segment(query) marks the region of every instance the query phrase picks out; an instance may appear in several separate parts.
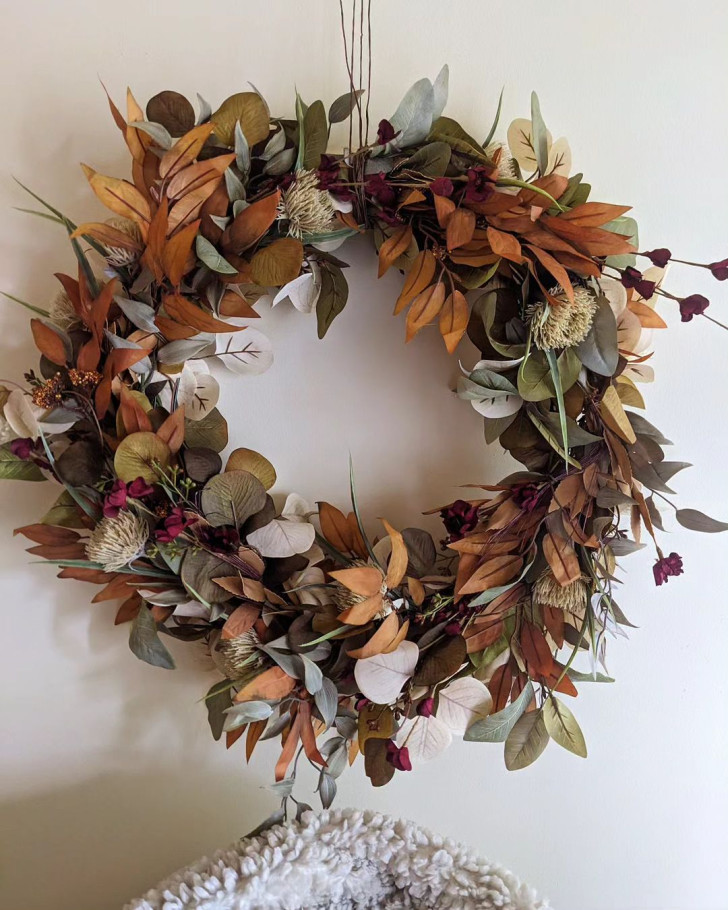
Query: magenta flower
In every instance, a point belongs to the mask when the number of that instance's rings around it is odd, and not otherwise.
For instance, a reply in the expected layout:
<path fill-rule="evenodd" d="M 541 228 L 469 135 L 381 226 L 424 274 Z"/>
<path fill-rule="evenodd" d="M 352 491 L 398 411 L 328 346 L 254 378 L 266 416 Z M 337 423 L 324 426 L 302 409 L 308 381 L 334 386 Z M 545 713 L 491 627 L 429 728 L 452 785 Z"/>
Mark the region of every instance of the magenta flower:
<path fill-rule="evenodd" d="M 628 289 L 635 289 L 642 298 L 647 299 L 651 298 L 655 292 L 656 283 L 643 278 L 642 273 L 637 269 L 630 266 L 623 271 L 621 277 L 621 282 L 624 287 Z"/>
<path fill-rule="evenodd" d="M 428 718 L 434 713 L 434 698 L 429 697 L 424 699 L 418 704 L 417 709 L 418 715 Z"/>
<path fill-rule="evenodd" d="M 110 491 L 105 498 L 103 506 L 103 513 L 105 517 L 116 518 L 119 512 L 127 508 L 127 498 L 142 499 L 153 494 L 154 490 L 142 477 L 138 477 L 128 485 L 119 479 L 115 481 Z"/>
<path fill-rule="evenodd" d="M 723 260 L 709 264 L 708 268 L 709 268 L 714 278 L 720 281 L 728 280 L 728 258 Z"/>
<path fill-rule="evenodd" d="M 174 506 L 170 513 L 165 519 L 163 528 L 159 529 L 154 533 L 157 540 L 163 543 L 169 543 L 182 533 L 186 528 L 193 524 L 196 520 L 194 517 L 190 518 L 186 517 L 184 510 L 182 506 Z"/>
<path fill-rule="evenodd" d="M 378 145 L 385 145 L 393 140 L 399 133 L 399 131 L 395 131 L 393 125 L 388 120 L 384 119 L 378 123 L 377 137 L 376 141 Z"/>
<path fill-rule="evenodd" d="M 469 169 L 467 173 L 468 181 L 465 192 L 465 201 L 477 203 L 486 201 L 493 192 L 494 188 L 491 178 L 493 170 L 481 165 Z"/>
<path fill-rule="evenodd" d="M 703 314 L 710 304 L 709 300 L 700 294 L 694 294 L 679 300 L 679 305 L 681 316 L 681 321 L 686 322 L 691 321 L 694 316 Z"/>
<path fill-rule="evenodd" d="M 670 250 L 666 248 L 657 248 L 657 249 L 643 253 L 642 255 L 649 258 L 654 266 L 661 268 L 665 268 L 672 255 Z"/>
<path fill-rule="evenodd" d="M 653 571 L 655 584 L 659 586 L 668 581 L 669 577 L 676 577 L 684 573 L 682 557 L 674 551 L 666 557 L 662 557 L 656 561 L 653 567 Z"/>
<path fill-rule="evenodd" d="M 449 543 L 460 539 L 475 528 L 478 522 L 478 514 L 477 507 L 462 500 L 457 500 L 451 505 L 441 511 L 440 516 L 449 535 Z"/>
<path fill-rule="evenodd" d="M 386 745 L 386 760 L 395 767 L 396 770 L 405 771 L 412 771 L 412 766 L 407 747 L 399 747 L 390 739 Z"/>
<path fill-rule="evenodd" d="M 533 511 L 538 505 L 541 492 L 541 487 L 534 483 L 523 483 L 513 487 L 511 492 L 514 503 L 521 509 L 529 513 Z"/>
<path fill-rule="evenodd" d="M 454 190 L 454 184 L 448 177 L 439 177 L 432 181 L 429 187 L 430 191 L 435 195 L 446 197 L 450 197 Z"/>

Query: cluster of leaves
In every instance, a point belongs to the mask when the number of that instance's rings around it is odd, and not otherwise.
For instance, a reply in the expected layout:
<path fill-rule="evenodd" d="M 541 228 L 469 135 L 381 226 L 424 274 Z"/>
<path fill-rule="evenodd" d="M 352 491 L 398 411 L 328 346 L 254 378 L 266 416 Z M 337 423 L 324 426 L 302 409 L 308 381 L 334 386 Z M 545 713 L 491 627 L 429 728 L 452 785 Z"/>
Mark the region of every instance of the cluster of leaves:
<path fill-rule="evenodd" d="M 448 69 L 414 84 L 372 144 L 336 157 L 326 154 L 330 125 L 350 118 L 361 93 L 347 92 L 327 108 L 297 99 L 294 119 L 274 118 L 256 90 L 232 95 L 214 111 L 201 98 L 198 116 L 186 98 L 169 90 L 151 98 L 144 113 L 129 92 L 126 116 L 108 101 L 132 158 L 131 181 L 84 169 L 92 189 L 118 219 L 77 225 L 37 196 L 46 217 L 67 230 L 79 265 L 77 278 L 62 274 L 64 317 L 27 304 L 41 365 L 26 375 L 32 396 L 0 388 L 0 477 L 35 480 L 51 476 L 65 488 L 45 518 L 18 531 L 33 541 L 32 553 L 59 565 L 60 575 L 103 585 L 93 601 L 122 600 L 115 621 L 130 624 L 130 647 L 140 659 L 166 669 L 175 663 L 161 636 L 205 643 L 225 677 L 206 696 L 211 728 L 231 746 L 244 736 L 248 758 L 260 740 L 281 738 L 275 788 L 289 800 L 301 754 L 318 769 L 320 799 L 330 805 L 339 773 L 360 754 L 375 786 L 444 750 L 456 734 L 475 741 L 504 742 L 507 767 L 526 767 L 552 739 L 577 755 L 586 755 L 584 737 L 561 696 L 577 696 L 576 682 L 605 679 L 605 640 L 630 625 L 614 599 L 616 560 L 654 540 L 670 478 L 686 464 L 664 460 L 665 437 L 635 410 L 645 407 L 636 383 L 651 378 L 646 332 L 665 326 L 655 309 L 664 273 L 636 271 L 637 227 L 624 206 L 589 201 L 590 187 L 570 171 L 569 145 L 551 139 L 534 95 L 530 119 L 511 124 L 507 146 L 493 143 L 498 117 L 482 143 L 445 115 Z M 425 530 L 385 526 L 382 538 L 371 540 L 363 528 L 352 481 L 352 511 L 347 515 L 323 501 L 314 509 L 294 493 L 279 510 L 269 492 L 277 476 L 264 456 L 239 447 L 222 463 L 229 430 L 216 406 L 220 389 L 207 363 L 216 360 L 240 374 L 261 372 L 273 362 L 269 340 L 249 325 L 264 294 L 316 316 L 322 338 L 347 301 L 345 265 L 332 250 L 367 229 L 378 248 L 380 275 L 395 267 L 406 275 L 394 312 L 406 311 L 406 340 L 435 321 L 450 353 L 467 333 L 483 357 L 460 381 L 458 393 L 484 417 L 486 441 L 498 440 L 527 469 L 483 490 L 497 494 L 441 508 L 448 536 L 440 549 Z M 587 321 L 579 338 L 548 347 L 539 321 L 578 310 Z M 675 509 L 682 526 L 712 532 L 728 527 L 694 510 Z M 658 584 L 683 570 L 677 553 L 665 558 L 656 543 Z M 592 658 L 586 672 L 573 668 L 581 653 Z"/>

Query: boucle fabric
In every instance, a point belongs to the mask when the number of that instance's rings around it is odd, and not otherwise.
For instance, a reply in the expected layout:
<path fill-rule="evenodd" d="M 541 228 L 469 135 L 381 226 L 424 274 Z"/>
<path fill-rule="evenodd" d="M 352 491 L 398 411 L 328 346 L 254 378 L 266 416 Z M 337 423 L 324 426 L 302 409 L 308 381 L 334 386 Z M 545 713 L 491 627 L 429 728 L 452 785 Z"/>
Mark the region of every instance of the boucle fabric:
<path fill-rule="evenodd" d="M 435 835 L 416 825 L 373 812 L 342 810 L 317 814 L 306 812 L 301 822 L 275 826 L 259 836 L 247 838 L 176 873 L 141 898 L 128 904 L 124 910 L 436 910 L 549 910 L 549 904 L 537 898 L 534 892 L 508 871 L 481 858 L 457 842 Z"/>

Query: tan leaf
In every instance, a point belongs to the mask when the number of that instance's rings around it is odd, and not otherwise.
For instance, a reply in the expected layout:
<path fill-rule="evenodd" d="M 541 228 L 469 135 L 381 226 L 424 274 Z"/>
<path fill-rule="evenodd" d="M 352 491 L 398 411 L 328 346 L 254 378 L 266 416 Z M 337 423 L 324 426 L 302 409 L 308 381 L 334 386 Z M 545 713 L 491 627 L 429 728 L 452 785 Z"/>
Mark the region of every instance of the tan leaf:
<path fill-rule="evenodd" d="M 355 594 L 366 597 L 371 597 L 375 595 L 381 595 L 384 581 L 381 571 L 377 568 L 370 566 L 357 567 L 330 572 L 331 577 Z"/>
<path fill-rule="evenodd" d="M 166 418 L 157 431 L 157 435 L 169 448 L 170 452 L 174 454 L 179 451 L 184 441 L 185 430 L 184 415 L 184 406 L 180 406 Z"/>
<path fill-rule="evenodd" d="M 211 182 L 213 183 L 213 189 L 217 187 L 225 171 L 235 159 L 235 154 L 231 153 L 191 164 L 180 171 L 168 182 L 166 189 L 166 195 L 171 200 L 177 200 L 183 196 L 199 189 Z"/>
<path fill-rule="evenodd" d="M 164 307 L 168 315 L 182 325 L 192 327 L 201 332 L 222 333 L 242 331 L 244 327 L 232 325 L 217 319 L 210 313 L 195 305 L 187 298 L 180 294 L 172 294 L 164 298 Z"/>
<path fill-rule="evenodd" d="M 257 620 L 260 614 L 260 609 L 250 604 L 244 604 L 234 609 L 225 623 L 222 629 L 221 638 L 225 640 L 235 639 L 249 631 Z M 229 579 L 215 578 L 214 582 L 218 584 Z M 235 580 L 239 580 L 239 576 L 234 576 Z"/>
<path fill-rule="evenodd" d="M 581 570 L 578 558 L 574 549 L 570 542 L 558 536 L 547 533 L 543 540 L 543 549 L 544 555 L 556 579 L 562 587 L 580 579 L 581 575 Z"/>
<path fill-rule="evenodd" d="M 264 287 L 281 287 L 299 276 L 303 260 L 303 246 L 300 241 L 292 237 L 286 237 L 274 241 L 256 252 L 251 261 L 252 278 L 255 283 Z"/>
<path fill-rule="evenodd" d="M 407 313 L 406 326 L 406 342 L 410 341 L 423 327 L 433 321 L 441 311 L 445 300 L 445 284 L 441 281 L 436 284 L 427 288 L 416 297 Z"/>
<path fill-rule="evenodd" d="M 475 213 L 467 209 L 457 208 L 452 214 L 448 220 L 446 228 L 446 245 L 449 252 L 468 243 L 472 240 L 476 224 L 476 218 Z"/>
<path fill-rule="evenodd" d="M 129 182 L 121 179 L 103 176 L 88 166 L 81 165 L 91 187 L 102 203 L 117 214 L 135 221 L 140 224 L 145 225 L 151 221 L 151 210 L 149 204 L 142 194 Z"/>
<path fill-rule="evenodd" d="M 181 170 L 194 162 L 214 128 L 214 124 L 207 122 L 194 128 L 177 140 L 171 148 L 162 156 L 159 167 L 159 176 L 163 179 L 170 179 Z"/>
<path fill-rule="evenodd" d="M 379 627 L 365 645 L 346 652 L 350 657 L 356 659 L 368 658 L 393 649 L 392 645 L 400 633 L 400 623 L 397 614 L 392 611 L 382 622 Z"/>
<path fill-rule="evenodd" d="M 378 277 L 382 277 L 398 258 L 408 250 L 412 239 L 412 229 L 410 225 L 402 225 L 394 230 L 391 236 L 386 239 L 382 244 L 379 251 L 379 262 Z"/>
<path fill-rule="evenodd" d="M 394 314 L 398 315 L 410 302 L 428 286 L 435 272 L 436 262 L 435 255 L 429 250 L 422 250 L 414 259 L 408 272 L 401 292 L 395 306 Z"/>
<path fill-rule="evenodd" d="M 511 234 L 498 230 L 492 226 L 488 226 L 487 231 L 488 240 L 494 253 L 510 261 L 520 264 L 523 260 L 520 244 L 516 237 Z"/>
<path fill-rule="evenodd" d="M 631 424 L 625 412 L 615 387 L 610 384 L 605 391 L 599 406 L 600 415 L 606 426 L 627 443 L 632 444 L 636 443 L 636 436 Z"/>
<path fill-rule="evenodd" d="M 288 675 L 280 667 L 276 666 L 265 671 L 240 689 L 234 697 L 235 703 L 257 700 L 277 700 L 285 697 L 295 688 L 296 680 Z"/>
<path fill-rule="evenodd" d="M 65 366 L 67 359 L 66 347 L 62 338 L 57 331 L 37 318 L 32 318 L 30 321 L 31 329 L 36 346 L 41 353 L 49 360 L 56 365 Z"/>
<path fill-rule="evenodd" d="M 370 622 L 379 613 L 383 610 L 384 606 L 383 596 L 380 592 L 355 604 L 338 615 L 341 622 L 352 625 L 364 625 Z"/>
<path fill-rule="evenodd" d="M 477 593 L 505 584 L 513 579 L 521 569 L 523 562 L 521 557 L 513 555 L 495 556 L 488 560 L 477 568 L 462 587 L 458 591 L 458 598 L 466 594 Z"/>
<path fill-rule="evenodd" d="M 452 354 L 466 331 L 469 319 L 469 310 L 466 298 L 460 291 L 456 290 L 446 298 L 440 314 L 439 328 L 449 354 Z"/>
<path fill-rule="evenodd" d="M 192 247 L 199 229 L 200 221 L 196 220 L 187 225 L 166 241 L 161 254 L 161 262 L 165 273 L 175 287 L 179 285 L 184 275 L 195 266 L 195 258 Z"/>

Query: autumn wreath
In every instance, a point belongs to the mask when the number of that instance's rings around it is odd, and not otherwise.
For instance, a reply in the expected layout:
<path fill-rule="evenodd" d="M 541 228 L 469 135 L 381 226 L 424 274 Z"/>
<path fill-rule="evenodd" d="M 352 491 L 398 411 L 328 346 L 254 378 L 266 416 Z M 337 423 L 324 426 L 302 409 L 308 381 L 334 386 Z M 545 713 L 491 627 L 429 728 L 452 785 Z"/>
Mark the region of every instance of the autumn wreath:
<path fill-rule="evenodd" d="M 362 92 L 347 92 L 329 107 L 297 98 L 293 119 L 275 117 L 255 90 L 229 96 L 214 112 L 201 98 L 197 116 L 188 100 L 171 90 L 154 96 L 143 111 L 129 92 L 125 117 L 110 100 L 111 112 L 132 157 L 131 180 L 104 176 L 84 164 L 90 186 L 115 217 L 78 226 L 38 197 L 43 216 L 66 228 L 78 263 L 78 276 L 57 275 L 62 288 L 48 311 L 27 304 L 41 365 L 26 374 L 27 389 L 2 387 L 2 477 L 56 480 L 64 490 L 41 521 L 18 530 L 36 544 L 29 551 L 59 566 L 61 576 L 102 585 L 93 602 L 121 600 L 115 622 L 130 624 L 130 648 L 141 659 L 165 669 L 175 666 L 162 637 L 204 644 L 223 676 L 206 695 L 212 732 L 231 746 L 244 735 L 248 757 L 262 738 L 281 741 L 274 774 L 285 804 L 302 754 L 319 769 L 323 805 L 333 800 L 337 776 L 360 752 L 374 786 L 446 748 L 455 733 L 473 741 L 504 742 L 507 768 L 523 768 L 553 740 L 578 755 L 586 755 L 584 738 L 566 701 L 583 681 L 602 680 L 606 635 L 629 623 L 614 599 L 615 560 L 655 540 L 672 475 L 685 465 L 664 458 L 667 439 L 638 412 L 645 406 L 638 385 L 651 379 L 650 332 L 666 327 L 654 306 L 661 298 L 676 302 L 685 322 L 706 314 L 708 300 L 697 294 L 678 300 L 661 286 L 670 251 L 638 253 L 637 226 L 625 206 L 590 201 L 590 185 L 574 173 L 567 140 L 551 141 L 534 94 L 530 119 L 515 120 L 504 142 L 495 141 L 498 117 L 483 142 L 445 115 L 447 68 L 433 81 L 417 81 L 371 143 L 365 137 L 343 154 L 326 153 L 331 123 L 361 121 Z M 466 332 L 483 357 L 460 378 L 458 393 L 484 417 L 486 441 L 498 440 L 526 469 L 440 509 L 446 537 L 440 546 L 423 529 L 384 527 L 377 538 L 362 525 L 353 482 L 351 511 L 289 495 L 282 507 L 270 495 L 276 471 L 264 456 L 243 447 L 220 459 L 229 439 L 211 361 L 242 374 L 262 371 L 272 363 L 271 344 L 251 323 L 262 298 L 315 314 L 321 338 L 347 302 L 347 284 L 338 246 L 367 231 L 378 249 L 379 275 L 394 267 L 405 275 L 394 313 L 406 312 L 406 340 L 434 322 L 451 353 Z M 676 521 L 695 530 L 720 531 L 728 526 L 691 509 L 675 509 Z M 655 541 L 657 585 L 683 572 L 679 554 L 664 555 Z M 719 281 L 728 277 L 726 260 L 705 265 Z M 645 272 L 636 267 L 636 254 L 651 263 Z"/>

